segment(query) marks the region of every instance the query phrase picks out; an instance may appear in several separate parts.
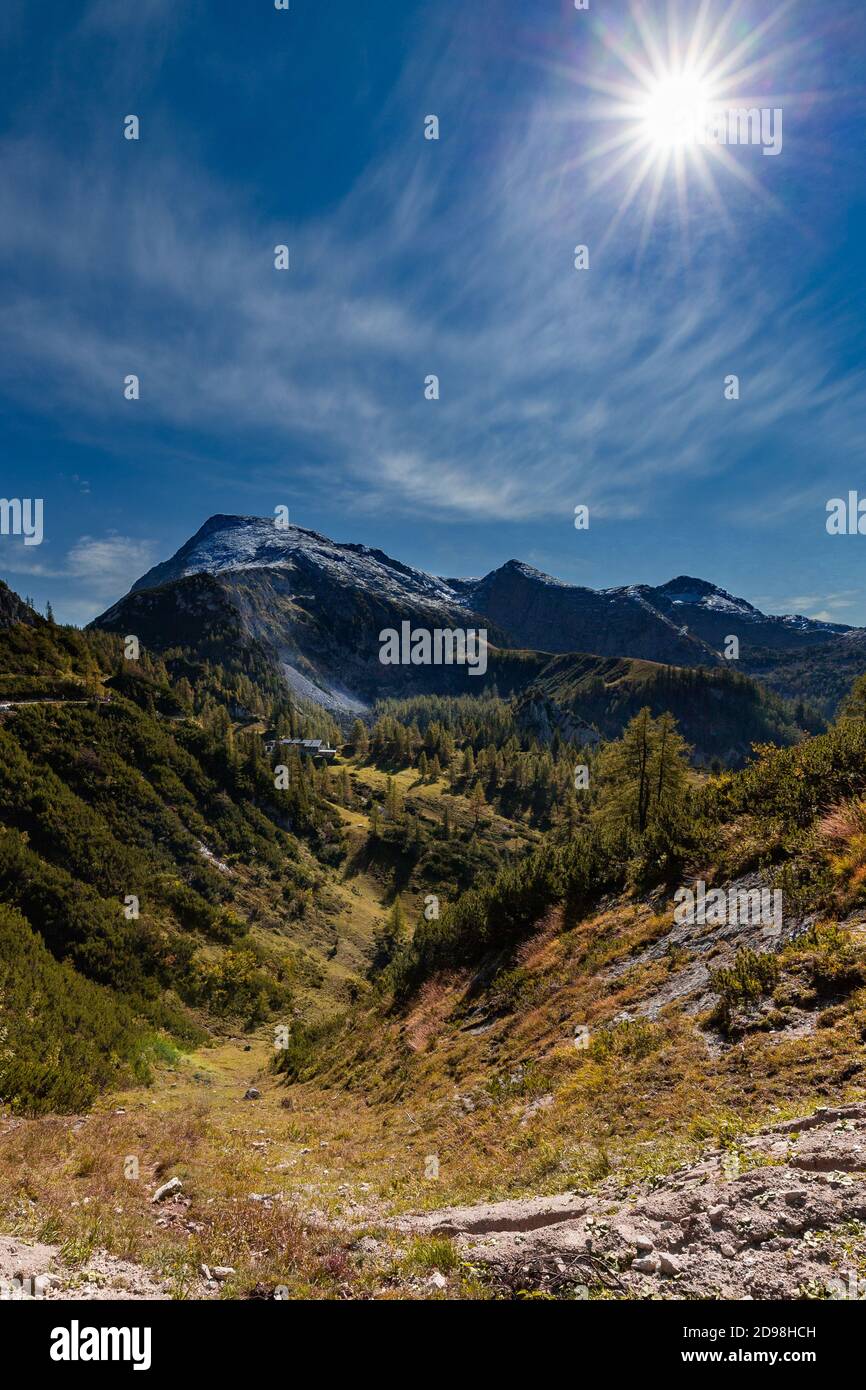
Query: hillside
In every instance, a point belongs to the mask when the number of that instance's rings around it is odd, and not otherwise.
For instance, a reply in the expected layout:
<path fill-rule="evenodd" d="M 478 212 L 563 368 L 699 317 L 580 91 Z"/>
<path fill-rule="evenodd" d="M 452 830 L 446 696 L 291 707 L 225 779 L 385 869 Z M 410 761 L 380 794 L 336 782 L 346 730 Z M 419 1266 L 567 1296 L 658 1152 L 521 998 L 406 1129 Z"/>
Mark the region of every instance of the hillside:
<path fill-rule="evenodd" d="M 12 1192 L 26 1169 L 39 1215 L 14 1216 L 19 1233 L 85 1248 L 85 1276 L 96 1245 L 140 1262 L 167 1290 L 203 1297 L 270 1296 L 279 1286 L 300 1297 L 454 1298 L 826 1298 L 864 1269 L 862 1159 L 866 1017 L 864 822 L 866 722 L 854 717 L 794 749 L 768 750 L 749 768 L 681 786 L 642 832 L 635 831 L 617 783 L 595 804 L 595 825 L 538 848 L 487 888 L 472 889 L 400 948 L 373 992 L 321 1029 L 293 1028 L 290 1047 L 275 1055 L 268 1029 L 174 1057 L 146 1092 L 135 1085 L 100 1104 L 89 1120 L 46 1128 L 40 1119 L 23 1119 L 0 1140 L 0 1191 Z M 765 880 L 785 895 L 780 931 L 674 921 L 672 888 L 701 878 L 725 888 Z M 143 1181 L 124 1185 L 120 1155 L 138 1154 Z M 182 1186 L 156 1207 L 153 1192 L 173 1176 Z M 57 1254 L 61 1291 L 76 1274 Z M 219 1280 L 202 1276 L 217 1265 L 231 1268 Z M 93 1168 L 94 1151 L 118 1159 Z"/>
<path fill-rule="evenodd" d="M 289 753 L 266 754 L 267 735 L 338 734 L 325 715 L 294 707 L 253 648 L 238 654 L 222 626 L 202 627 L 196 648 L 175 646 L 162 657 L 125 658 L 122 641 L 102 631 L 81 634 L 27 612 L 28 621 L 11 624 L 0 643 L 0 684 L 7 699 L 0 715 L 0 901 L 5 907 L 3 1024 L 12 1049 L 0 1066 L 0 1095 L 14 1110 L 65 1109 L 88 1104 L 107 1086 L 133 1075 L 145 1077 L 154 1058 L 180 1044 L 271 1020 L 318 1019 L 346 1006 L 364 985 L 396 894 L 453 893 L 495 870 L 504 847 L 520 854 L 534 841 L 531 829 L 496 816 L 479 823 L 459 797 L 450 797 L 443 830 L 438 780 L 406 774 L 395 779 L 401 810 L 388 821 L 388 774 L 363 757 L 341 758 L 330 771 Z M 17 1008 L 35 973 L 44 981 L 34 1011 Z M 72 1017 L 77 1044 L 61 1053 L 61 1038 Z M 273 765 L 283 759 L 288 764 L 289 785 L 277 784 Z"/>
<path fill-rule="evenodd" d="M 681 668 L 620 658 L 597 659 L 571 655 L 554 658 L 525 687 L 516 705 L 517 721 L 547 739 L 555 732 L 576 741 L 589 730 L 605 738 L 616 738 L 639 709 L 647 705 L 655 716 L 666 711 L 674 716 L 697 761 L 705 764 L 715 760 L 726 766 L 741 766 L 750 755 L 753 743 L 773 742 L 783 744 L 796 742 L 808 726 L 814 731 L 824 726 L 821 720 L 802 709 L 796 714 L 793 706 L 728 666 L 720 668 Z"/>
<path fill-rule="evenodd" d="M 329 844 L 339 844 L 339 824 L 302 768 L 294 788 L 277 794 L 261 747 L 234 743 L 231 721 L 203 683 L 198 716 L 189 682 L 172 685 L 165 669 L 144 654 L 132 673 L 118 642 L 102 633 L 87 636 L 34 617 L 7 630 L 0 645 L 0 685 L 15 702 L 0 717 L 0 900 L 6 905 L 3 1021 L 12 1049 L 0 1067 L 0 1094 L 15 1108 L 66 1108 L 84 1103 L 127 1072 L 143 1075 L 163 1045 L 205 1037 L 210 1028 L 251 1023 L 288 1008 L 327 972 L 315 942 L 316 924 L 328 909 L 308 907 L 309 891 L 320 882 Z M 37 971 L 44 980 L 36 1010 L 19 1011 L 14 1002 Z M 63 1047 L 63 1037 L 74 1016 L 74 1047 Z M 112 1045 L 98 1045 L 106 1030 L 116 1038 Z"/>

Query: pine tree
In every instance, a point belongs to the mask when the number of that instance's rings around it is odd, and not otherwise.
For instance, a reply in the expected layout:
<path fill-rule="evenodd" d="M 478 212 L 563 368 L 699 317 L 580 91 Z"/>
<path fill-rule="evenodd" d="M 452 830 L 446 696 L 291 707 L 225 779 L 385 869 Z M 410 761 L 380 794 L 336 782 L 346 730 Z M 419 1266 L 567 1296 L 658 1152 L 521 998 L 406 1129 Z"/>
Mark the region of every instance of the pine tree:
<path fill-rule="evenodd" d="M 480 781 L 475 783 L 471 794 L 469 800 L 474 813 L 474 827 L 477 827 L 482 814 L 486 807 L 486 802 L 483 788 Z"/>
<path fill-rule="evenodd" d="M 401 809 L 398 789 L 393 777 L 388 776 L 386 783 L 385 804 L 385 812 L 387 819 L 393 822 L 398 820 L 400 815 Z"/>
<path fill-rule="evenodd" d="M 866 673 L 855 679 L 848 695 L 842 705 L 840 712 L 840 719 L 851 720 L 861 720 L 866 719 Z"/>
<path fill-rule="evenodd" d="M 599 756 L 598 769 L 602 792 L 601 817 L 610 823 L 644 834 L 652 820 L 673 810 L 684 794 L 687 774 L 687 748 L 670 713 L 653 720 L 649 707 L 644 707 L 629 723 L 620 739 L 606 745 Z"/>

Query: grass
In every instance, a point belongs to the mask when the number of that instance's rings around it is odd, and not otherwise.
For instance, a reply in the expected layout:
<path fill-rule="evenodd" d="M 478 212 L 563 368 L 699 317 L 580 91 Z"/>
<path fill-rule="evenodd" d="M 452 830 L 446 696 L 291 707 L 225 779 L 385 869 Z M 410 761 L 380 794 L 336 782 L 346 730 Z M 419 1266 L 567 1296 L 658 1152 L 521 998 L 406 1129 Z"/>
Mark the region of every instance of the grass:
<path fill-rule="evenodd" d="M 271 1026 L 185 1054 L 165 1043 L 153 1048 L 154 1082 L 107 1097 L 85 1118 L 49 1116 L 0 1121 L 0 1230 L 61 1245 L 67 1260 L 83 1269 L 97 1247 L 143 1264 L 168 1281 L 174 1298 L 195 1293 L 202 1263 L 236 1270 L 219 1290 L 222 1298 L 285 1287 L 296 1298 L 423 1298 L 435 1270 L 449 1279 L 436 1297 L 482 1296 L 484 1291 L 448 1239 L 398 1237 L 388 1223 L 404 1212 L 610 1183 L 622 1191 L 637 1181 L 655 1183 L 711 1146 L 741 1151 L 743 1139 L 762 1125 L 866 1094 L 857 1069 L 866 1037 L 866 991 L 860 971 L 865 941 L 833 921 L 823 922 L 777 957 L 744 951 L 712 978 L 730 1010 L 772 996 L 777 1009 L 771 1029 L 743 1033 L 736 1047 L 672 1005 L 649 1020 L 638 1011 L 689 959 L 682 950 L 642 959 L 671 929 L 671 912 L 623 896 L 567 930 L 555 908 L 507 962 L 481 979 L 460 971 L 428 981 L 405 1014 L 390 1014 L 367 992 L 345 1028 L 337 1020 L 314 1072 L 289 1086 L 275 1071 Z M 335 1016 L 387 907 L 388 883 L 375 864 L 327 871 L 284 947 L 324 959 L 336 935 L 339 945 L 316 1007 L 313 985 L 300 994 L 298 1014 L 308 1021 Z M 180 1176 L 189 1206 L 161 1208 L 150 1201 L 156 1183 Z M 785 1031 L 788 995 L 822 1021 L 814 1030 Z M 346 813 L 350 852 L 366 843 L 367 828 Z M 382 1246 L 376 1257 L 359 1257 L 356 1239 L 371 1233 Z M 435 791 L 401 786 L 401 793 L 436 808 Z M 242 890 L 264 910 L 265 893 L 251 881 Z M 577 1026 L 589 1028 L 589 1047 L 574 1046 Z M 138 1161 L 138 1181 L 123 1176 L 130 1156 Z M 241 1099 L 252 1083 L 263 1092 L 258 1102 Z M 438 1158 L 438 1178 L 427 1177 L 429 1155 Z M 358 777 L 385 780 L 366 764 Z M 271 928 L 265 919 L 254 928 L 267 941 Z"/>
<path fill-rule="evenodd" d="M 699 1022 L 675 1012 L 624 1026 L 613 1021 L 641 988 L 628 974 L 612 981 L 583 972 L 581 950 L 592 951 L 592 931 L 559 934 L 548 927 L 521 949 L 521 966 L 534 983 L 521 1005 L 476 1035 L 466 1033 L 467 1008 L 484 1010 L 485 1001 L 463 976 L 439 983 L 418 1006 L 414 1049 L 408 1045 L 405 1019 L 385 1022 L 371 1006 L 333 1046 L 331 1065 L 315 1080 L 288 1086 L 269 1069 L 274 1052 L 270 1033 L 232 1039 L 157 1066 L 154 1084 L 117 1094 L 88 1116 L 20 1118 L 0 1132 L 0 1228 L 62 1245 L 69 1260 L 83 1267 L 98 1246 L 155 1270 L 178 1298 L 191 1296 L 201 1264 L 233 1266 L 237 1273 L 220 1288 L 222 1298 L 280 1287 L 301 1298 L 432 1296 L 423 1276 L 437 1269 L 450 1281 L 440 1296 L 465 1297 L 473 1279 L 458 1268 L 452 1243 L 433 1237 L 407 1244 L 392 1234 L 376 1260 L 359 1259 L 353 1245 L 358 1232 L 387 1233 L 389 1219 L 406 1211 L 598 1185 L 654 1181 L 709 1147 L 738 1145 L 752 1129 L 829 1102 L 863 1097 L 862 1085 L 842 1079 L 843 1063 L 863 1048 L 866 1004 L 855 991 L 842 1015 L 808 1036 L 746 1035 L 742 1045 L 709 1057 Z M 150 1201 L 154 1186 L 179 1175 L 191 1205 L 169 1216 Z M 621 941 L 629 952 L 636 933 L 657 927 L 625 908 Z M 573 1047 L 574 1023 L 587 1020 L 593 1039 L 585 1051 Z M 139 1161 L 139 1181 L 124 1179 L 124 1164 L 131 1155 Z M 439 1179 L 424 1176 L 430 1154 L 439 1158 Z M 254 1082 L 262 1100 L 245 1103 L 243 1093 Z"/>
<path fill-rule="evenodd" d="M 411 1271 L 431 1272 L 436 1271 L 446 1274 L 457 1269 L 461 1259 L 453 1242 L 445 1238 L 429 1237 L 418 1237 L 412 1241 L 404 1260 L 405 1267 Z"/>

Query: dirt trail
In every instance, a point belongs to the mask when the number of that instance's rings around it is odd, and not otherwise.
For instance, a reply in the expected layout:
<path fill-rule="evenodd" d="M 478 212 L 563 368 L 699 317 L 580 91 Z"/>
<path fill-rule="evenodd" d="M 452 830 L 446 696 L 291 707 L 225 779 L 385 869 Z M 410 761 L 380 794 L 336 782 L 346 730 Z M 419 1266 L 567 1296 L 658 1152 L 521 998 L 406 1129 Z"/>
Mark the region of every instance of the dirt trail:
<path fill-rule="evenodd" d="M 41 1298 L 53 1300 L 164 1300 L 172 1297 L 168 1287 L 158 1282 L 141 1266 L 115 1258 L 103 1252 L 96 1252 L 79 1268 L 67 1264 L 58 1246 L 27 1242 L 13 1237 L 0 1236 L 0 1301 Z"/>
<path fill-rule="evenodd" d="M 866 1296 L 866 1280 L 857 1274 L 866 1267 L 866 1103 L 855 1103 L 779 1124 L 740 1144 L 737 1150 L 715 1150 L 698 1163 L 624 1198 L 610 1180 L 592 1195 L 567 1194 L 445 1210 L 402 1219 L 398 1228 L 411 1233 L 454 1237 L 466 1259 L 482 1267 L 503 1292 L 535 1289 L 582 1298 L 604 1289 L 619 1296 L 677 1299 L 704 1298 L 773 1299 Z"/>

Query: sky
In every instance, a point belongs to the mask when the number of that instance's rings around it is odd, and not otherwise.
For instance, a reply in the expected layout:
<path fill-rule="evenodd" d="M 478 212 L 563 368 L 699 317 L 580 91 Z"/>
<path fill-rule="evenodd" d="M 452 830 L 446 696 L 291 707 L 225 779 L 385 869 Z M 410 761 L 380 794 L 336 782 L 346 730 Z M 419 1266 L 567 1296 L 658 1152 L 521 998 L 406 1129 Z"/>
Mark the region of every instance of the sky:
<path fill-rule="evenodd" d="M 0 535 L 0 576 L 65 622 L 89 622 L 217 512 L 268 515 L 286 505 L 293 522 L 447 576 L 483 574 L 514 556 L 571 582 L 598 588 L 696 574 L 766 609 L 866 625 L 866 536 L 827 534 L 827 501 L 866 489 L 864 357 L 866 262 L 866 16 L 861 0 L 634 1 L 466 0 L 291 0 L 287 12 L 268 0 L 5 0 L 0 15 L 0 399 L 4 433 L 2 497 L 43 499 L 43 543 Z M 783 147 L 771 157 L 755 144 L 697 150 L 659 120 L 667 96 L 699 83 L 702 98 L 783 113 Z M 575 506 L 589 506 L 589 529 L 574 528 Z M 289 247 L 289 270 L 275 269 L 277 245 Z M 139 400 L 124 398 L 129 374 L 139 377 Z M 138 140 L 124 138 L 128 115 L 139 117 Z M 588 269 L 575 268 L 575 247 L 588 247 Z M 728 377 L 739 378 L 739 399 L 726 399 Z"/>

